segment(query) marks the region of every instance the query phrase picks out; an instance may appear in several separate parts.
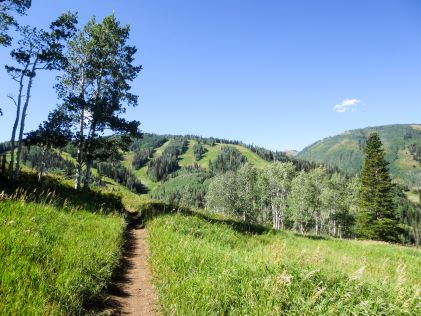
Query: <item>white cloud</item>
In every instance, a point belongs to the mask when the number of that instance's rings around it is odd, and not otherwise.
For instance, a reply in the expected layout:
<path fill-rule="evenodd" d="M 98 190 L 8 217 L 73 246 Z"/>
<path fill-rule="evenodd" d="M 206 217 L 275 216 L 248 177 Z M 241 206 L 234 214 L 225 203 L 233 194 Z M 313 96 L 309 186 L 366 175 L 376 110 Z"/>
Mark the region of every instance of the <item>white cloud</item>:
<path fill-rule="evenodd" d="M 361 104 L 361 100 L 357 99 L 353 98 L 355 99 L 345 99 L 339 104 L 335 105 L 333 109 L 337 112 L 339 113 L 343 113 L 352 110 L 350 111 L 355 111 L 357 106 L 360 104 Z"/>

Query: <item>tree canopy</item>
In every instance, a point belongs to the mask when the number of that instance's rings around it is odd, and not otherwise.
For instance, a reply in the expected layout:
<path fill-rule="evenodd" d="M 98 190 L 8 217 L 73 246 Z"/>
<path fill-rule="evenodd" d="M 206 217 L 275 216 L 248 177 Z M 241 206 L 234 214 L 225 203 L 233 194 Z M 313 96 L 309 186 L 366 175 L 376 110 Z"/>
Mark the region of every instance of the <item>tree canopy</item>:
<path fill-rule="evenodd" d="M 381 140 L 377 133 L 373 133 L 369 135 L 364 152 L 365 158 L 361 176 L 359 194 L 359 212 L 357 218 L 357 233 L 360 237 L 390 241 L 397 241 L 399 230 L 395 204 L 394 203 L 394 188 L 389 174 L 388 163 L 385 159 L 385 154 Z"/>
<path fill-rule="evenodd" d="M 0 3 L 0 46 L 8 46 L 12 43 L 12 38 L 8 31 L 9 31 L 10 27 L 15 26 L 15 28 L 18 24 L 14 15 L 14 13 L 21 15 L 25 14 L 26 10 L 30 8 L 32 0 L 1 0 Z"/>

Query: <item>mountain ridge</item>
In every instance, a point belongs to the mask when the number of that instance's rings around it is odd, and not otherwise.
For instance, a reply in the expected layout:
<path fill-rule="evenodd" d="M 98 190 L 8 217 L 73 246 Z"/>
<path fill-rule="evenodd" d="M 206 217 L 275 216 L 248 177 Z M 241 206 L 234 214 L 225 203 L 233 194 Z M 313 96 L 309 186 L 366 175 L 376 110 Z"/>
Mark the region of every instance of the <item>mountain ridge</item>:
<path fill-rule="evenodd" d="M 355 174 L 360 171 L 363 161 L 363 152 L 366 139 L 371 132 L 377 132 L 383 142 L 387 160 L 390 164 L 391 175 L 396 182 L 410 186 L 418 186 L 421 181 L 421 124 L 412 123 L 410 124 L 393 124 L 389 125 L 373 126 L 357 129 L 348 130 L 336 135 L 324 138 L 306 147 L 298 153 L 297 157 L 314 162 L 327 163 L 333 164 L 343 171 Z"/>

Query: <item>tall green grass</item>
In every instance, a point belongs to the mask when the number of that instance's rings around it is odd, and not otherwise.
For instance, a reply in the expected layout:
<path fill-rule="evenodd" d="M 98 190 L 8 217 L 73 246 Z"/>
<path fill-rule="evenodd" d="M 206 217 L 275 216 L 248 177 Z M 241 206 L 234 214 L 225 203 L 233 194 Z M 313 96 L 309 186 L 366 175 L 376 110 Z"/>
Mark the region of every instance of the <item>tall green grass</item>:
<path fill-rule="evenodd" d="M 95 298 L 109 280 L 119 260 L 125 223 L 124 218 L 116 213 L 98 214 L 64 205 L 56 207 L 52 204 L 29 202 L 22 199 L 7 199 L 3 198 L 0 203 L 0 315 L 72 315 L 84 313 L 83 303 Z"/>
<path fill-rule="evenodd" d="M 227 221 L 209 218 L 204 216 L 177 215 L 160 215 L 147 223 L 151 253 L 151 263 L 163 313 L 169 315 L 405 315 L 419 315 L 421 311 L 420 289 L 421 285 L 421 254 L 419 250 L 379 243 L 327 239 L 315 240 L 288 232 L 258 231 L 249 233 L 242 225 Z"/>

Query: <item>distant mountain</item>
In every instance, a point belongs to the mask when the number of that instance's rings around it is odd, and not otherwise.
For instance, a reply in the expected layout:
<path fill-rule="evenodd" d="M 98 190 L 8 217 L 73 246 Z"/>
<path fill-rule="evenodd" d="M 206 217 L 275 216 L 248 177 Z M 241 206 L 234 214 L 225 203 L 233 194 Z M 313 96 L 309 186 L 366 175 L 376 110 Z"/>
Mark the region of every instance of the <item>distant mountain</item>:
<path fill-rule="evenodd" d="M 370 127 L 348 131 L 336 136 L 326 138 L 315 143 L 303 149 L 296 157 L 315 162 L 320 162 L 334 164 L 344 171 L 351 173 L 359 173 L 363 162 L 363 151 L 367 137 L 372 132 L 377 132 L 380 136 L 386 152 L 386 158 L 390 163 L 390 170 L 393 178 L 397 182 L 411 186 L 420 185 L 421 181 L 421 125 L 415 124 L 401 124 L 397 125 L 390 125 L 375 127 Z"/>

